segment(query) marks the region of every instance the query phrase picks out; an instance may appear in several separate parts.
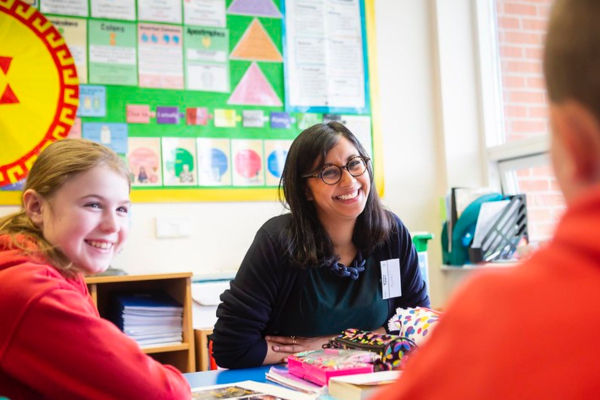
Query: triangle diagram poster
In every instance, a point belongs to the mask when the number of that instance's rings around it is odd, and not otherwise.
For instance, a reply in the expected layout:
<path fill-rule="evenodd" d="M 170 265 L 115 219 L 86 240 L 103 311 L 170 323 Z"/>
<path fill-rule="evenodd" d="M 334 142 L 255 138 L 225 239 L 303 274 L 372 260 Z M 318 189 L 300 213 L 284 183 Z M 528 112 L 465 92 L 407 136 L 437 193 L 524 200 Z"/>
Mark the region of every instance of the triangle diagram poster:
<path fill-rule="evenodd" d="M 281 18 L 281 14 L 279 10 L 272 0 L 235 0 L 230 6 L 227 11 L 230 14 L 252 16 L 256 16 L 274 18 Z"/>
<path fill-rule="evenodd" d="M 282 103 L 256 62 L 253 62 L 247 70 L 228 101 L 228 104 L 235 105 L 250 105 L 273 106 L 282 106 Z"/>
<path fill-rule="evenodd" d="M 245 60 L 271 62 L 284 62 L 281 54 L 259 20 L 255 17 L 249 27 L 247 28 L 242 37 L 230 55 L 230 59 L 235 60 Z"/>

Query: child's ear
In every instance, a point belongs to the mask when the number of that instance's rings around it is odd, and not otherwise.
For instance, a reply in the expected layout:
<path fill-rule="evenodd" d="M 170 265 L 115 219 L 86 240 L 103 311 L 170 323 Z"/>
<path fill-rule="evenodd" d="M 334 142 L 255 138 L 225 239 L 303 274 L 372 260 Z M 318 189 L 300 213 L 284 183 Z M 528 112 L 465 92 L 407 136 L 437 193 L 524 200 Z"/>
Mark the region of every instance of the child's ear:
<path fill-rule="evenodd" d="M 564 114 L 563 127 L 565 128 L 563 132 L 563 142 L 573 161 L 574 173 L 573 178 L 582 183 L 587 184 L 592 184 L 600 182 L 600 126 L 598 120 L 588 108 L 580 103 L 575 101 L 567 101 L 562 106 Z"/>
<path fill-rule="evenodd" d="M 35 190 L 29 189 L 23 193 L 23 198 L 24 210 L 26 214 L 37 227 L 42 228 L 43 224 L 43 209 L 44 200 Z"/>

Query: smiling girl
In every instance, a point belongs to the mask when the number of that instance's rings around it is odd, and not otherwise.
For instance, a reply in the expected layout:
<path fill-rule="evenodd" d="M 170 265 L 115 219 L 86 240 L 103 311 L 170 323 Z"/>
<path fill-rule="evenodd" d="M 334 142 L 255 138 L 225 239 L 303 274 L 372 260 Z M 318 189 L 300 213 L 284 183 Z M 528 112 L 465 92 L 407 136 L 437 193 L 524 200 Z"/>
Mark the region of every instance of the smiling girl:
<path fill-rule="evenodd" d="M 129 232 L 130 186 L 127 167 L 113 151 L 88 140 L 66 139 L 52 144 L 41 153 L 31 169 L 24 189 L 21 211 L 0 219 L 0 339 L 0 396 L 16 399 L 33 398 L 56 399 L 175 399 L 190 398 L 190 389 L 182 375 L 174 367 L 162 365 L 143 353 L 135 342 L 99 315 L 89 295 L 82 274 L 95 274 L 107 269 L 114 255 L 121 250 Z"/>

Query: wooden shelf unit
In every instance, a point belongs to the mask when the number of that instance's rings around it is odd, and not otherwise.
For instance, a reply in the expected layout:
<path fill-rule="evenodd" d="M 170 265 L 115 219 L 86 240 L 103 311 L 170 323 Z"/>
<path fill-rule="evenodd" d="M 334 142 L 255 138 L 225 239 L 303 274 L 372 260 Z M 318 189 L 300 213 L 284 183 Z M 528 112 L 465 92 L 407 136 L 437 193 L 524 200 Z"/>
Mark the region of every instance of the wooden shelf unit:
<path fill-rule="evenodd" d="M 183 305 L 183 342 L 179 344 L 172 344 L 161 346 L 147 346 L 141 348 L 145 353 L 162 363 L 172 365 L 179 369 L 182 373 L 195 372 L 195 362 L 194 335 L 192 321 L 191 273 L 169 273 L 167 274 L 132 275 L 89 277 L 85 278 L 89 291 L 94 303 L 97 307 L 101 317 L 108 315 L 112 297 L 116 293 L 138 293 L 148 291 L 164 291 Z"/>

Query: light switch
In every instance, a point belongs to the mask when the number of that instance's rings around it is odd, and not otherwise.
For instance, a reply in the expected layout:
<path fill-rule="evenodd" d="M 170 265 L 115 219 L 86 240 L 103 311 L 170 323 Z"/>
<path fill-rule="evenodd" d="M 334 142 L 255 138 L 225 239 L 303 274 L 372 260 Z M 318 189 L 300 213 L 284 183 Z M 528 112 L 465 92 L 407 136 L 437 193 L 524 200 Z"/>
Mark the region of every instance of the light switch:
<path fill-rule="evenodd" d="M 156 217 L 156 237 L 160 239 L 163 238 L 176 238 L 189 237 L 191 234 L 191 223 L 183 218 L 173 217 Z"/>

